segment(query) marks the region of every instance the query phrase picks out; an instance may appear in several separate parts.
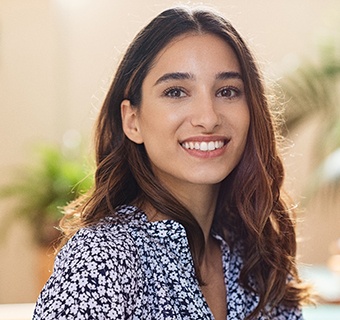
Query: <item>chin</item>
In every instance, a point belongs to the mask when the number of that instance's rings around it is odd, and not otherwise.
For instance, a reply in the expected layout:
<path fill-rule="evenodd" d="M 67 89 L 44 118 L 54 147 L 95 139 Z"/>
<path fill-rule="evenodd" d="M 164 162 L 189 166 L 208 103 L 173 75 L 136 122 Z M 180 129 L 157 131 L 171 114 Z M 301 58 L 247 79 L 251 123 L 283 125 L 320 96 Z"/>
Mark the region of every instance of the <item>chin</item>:
<path fill-rule="evenodd" d="M 197 178 L 193 181 L 192 182 L 193 184 L 202 185 L 215 185 L 220 183 L 227 177 L 225 176 L 221 177 L 221 176 L 217 177 L 210 177 L 198 179 Z"/>
<path fill-rule="evenodd" d="M 196 176 L 192 179 L 197 181 L 195 182 L 198 184 L 210 184 L 212 185 L 217 184 L 223 181 L 231 172 L 232 171 L 228 171 L 222 174 L 220 172 L 213 174 L 212 173 L 208 174 L 208 171 L 207 171 L 202 174 L 203 175 L 196 174 Z"/>

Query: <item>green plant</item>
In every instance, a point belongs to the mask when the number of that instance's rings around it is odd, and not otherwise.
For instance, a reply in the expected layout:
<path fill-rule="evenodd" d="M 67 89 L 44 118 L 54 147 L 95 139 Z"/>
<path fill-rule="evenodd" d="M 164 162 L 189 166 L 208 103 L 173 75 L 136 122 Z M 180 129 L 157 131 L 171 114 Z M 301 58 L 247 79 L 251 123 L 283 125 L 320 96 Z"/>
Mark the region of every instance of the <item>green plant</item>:
<path fill-rule="evenodd" d="M 317 61 L 306 60 L 294 71 L 282 78 L 280 84 L 285 96 L 287 108 L 285 116 L 287 131 L 293 131 L 302 124 L 312 119 L 316 120 L 315 134 L 313 138 L 313 150 L 314 166 L 312 174 L 312 179 L 307 183 L 310 185 L 309 194 L 312 195 L 326 185 L 338 188 L 340 183 L 340 46 L 334 38 L 323 43 L 319 48 Z"/>
<path fill-rule="evenodd" d="M 62 207 L 83 193 L 90 189 L 93 183 L 93 177 L 84 166 L 79 156 L 79 149 L 68 150 L 62 146 L 44 145 L 40 145 L 34 152 L 35 157 L 32 165 L 21 167 L 15 172 L 14 182 L 0 188 L 0 199 L 13 198 L 14 202 L 14 206 L 4 223 L 2 224 L 7 230 L 9 225 L 18 219 L 26 220 L 31 227 L 35 241 L 40 245 L 50 245 L 59 236 L 59 232 L 56 228 L 58 221 L 62 216 Z"/>

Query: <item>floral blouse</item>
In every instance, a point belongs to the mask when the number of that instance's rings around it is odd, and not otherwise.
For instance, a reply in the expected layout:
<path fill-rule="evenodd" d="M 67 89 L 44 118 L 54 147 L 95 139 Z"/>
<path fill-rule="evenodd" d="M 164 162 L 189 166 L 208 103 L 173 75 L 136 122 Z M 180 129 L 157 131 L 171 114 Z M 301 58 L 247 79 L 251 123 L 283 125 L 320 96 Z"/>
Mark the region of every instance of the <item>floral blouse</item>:
<path fill-rule="evenodd" d="M 97 225 L 80 229 L 69 241 L 57 255 L 53 273 L 40 294 L 34 311 L 33 320 L 90 319 L 102 320 L 117 319 L 147 319 L 172 320 L 215 319 L 205 300 L 195 277 L 194 267 L 184 227 L 178 222 L 171 220 L 149 222 L 144 212 L 134 206 L 122 206 L 117 209 L 118 218 L 107 218 Z M 242 320 L 257 306 L 259 299 L 257 295 L 244 289 L 238 281 L 242 263 L 240 252 L 236 247 L 231 251 L 227 243 L 220 236 L 214 235 L 221 245 L 227 296 L 227 320 Z M 277 306 L 267 315 L 262 314 L 256 319 L 302 320 L 301 310 Z"/>

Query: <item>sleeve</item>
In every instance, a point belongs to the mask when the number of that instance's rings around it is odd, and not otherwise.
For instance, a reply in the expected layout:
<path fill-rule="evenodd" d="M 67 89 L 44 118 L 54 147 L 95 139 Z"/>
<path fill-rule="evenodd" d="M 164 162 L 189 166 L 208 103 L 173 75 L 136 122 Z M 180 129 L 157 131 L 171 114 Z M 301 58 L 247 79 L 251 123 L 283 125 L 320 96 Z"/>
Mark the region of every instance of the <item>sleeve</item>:
<path fill-rule="evenodd" d="M 269 319 L 282 320 L 301 320 L 305 319 L 303 317 L 301 308 L 297 307 L 288 307 L 281 305 L 278 306 L 273 308 L 270 315 Z"/>
<path fill-rule="evenodd" d="M 53 273 L 40 294 L 34 311 L 33 320 L 92 319 L 128 319 L 133 311 L 134 302 L 138 293 L 139 281 L 137 255 L 131 240 L 117 237 L 113 241 L 102 235 L 84 229 L 74 236 L 57 256 Z"/>

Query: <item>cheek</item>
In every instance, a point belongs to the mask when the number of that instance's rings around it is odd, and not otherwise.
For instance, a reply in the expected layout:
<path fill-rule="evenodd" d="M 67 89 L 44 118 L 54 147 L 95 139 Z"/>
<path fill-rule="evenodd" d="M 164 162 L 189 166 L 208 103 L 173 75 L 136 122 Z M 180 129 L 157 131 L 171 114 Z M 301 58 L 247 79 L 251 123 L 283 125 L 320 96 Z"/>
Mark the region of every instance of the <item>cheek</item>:
<path fill-rule="evenodd" d="M 244 107 L 240 108 L 234 113 L 230 119 L 232 122 L 235 133 L 240 137 L 241 140 L 246 139 L 249 130 L 250 124 L 250 114 L 247 106 L 242 106 Z"/>
<path fill-rule="evenodd" d="M 177 110 L 174 108 L 165 107 L 161 105 L 153 104 L 152 108 L 148 107 L 145 107 L 144 112 L 140 114 L 139 124 L 142 135 L 151 139 L 159 139 L 159 140 L 173 137 L 182 122 L 183 116 L 181 110 Z"/>
<path fill-rule="evenodd" d="M 247 107 L 247 109 L 243 109 L 238 112 L 232 120 L 233 128 L 233 133 L 236 145 L 237 150 L 238 148 L 238 153 L 242 154 L 243 153 L 247 143 L 248 138 L 248 134 L 250 126 L 250 117 L 249 113 Z"/>
<path fill-rule="evenodd" d="M 164 152 L 171 144 L 171 139 L 174 135 L 173 131 L 167 119 L 158 115 L 153 114 L 151 117 L 149 117 L 140 123 L 140 128 L 143 141 L 146 150 L 149 157 L 157 156 L 160 152 Z"/>

